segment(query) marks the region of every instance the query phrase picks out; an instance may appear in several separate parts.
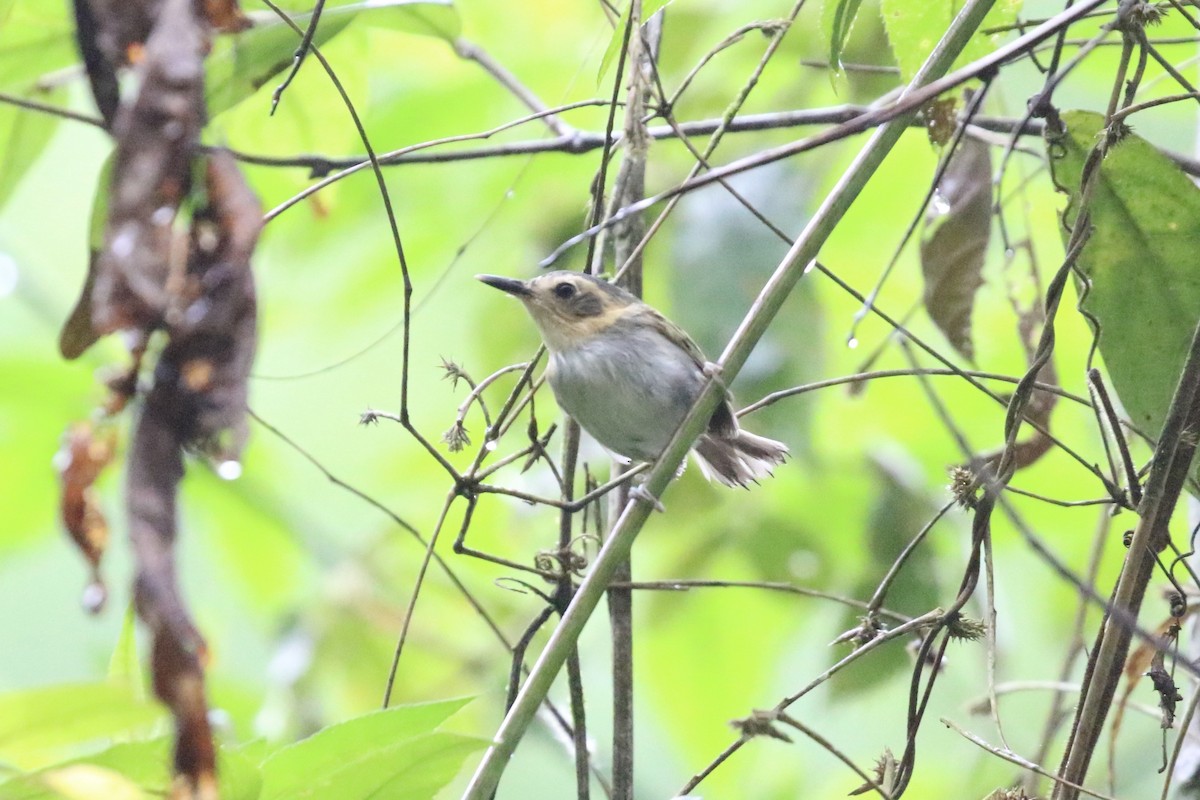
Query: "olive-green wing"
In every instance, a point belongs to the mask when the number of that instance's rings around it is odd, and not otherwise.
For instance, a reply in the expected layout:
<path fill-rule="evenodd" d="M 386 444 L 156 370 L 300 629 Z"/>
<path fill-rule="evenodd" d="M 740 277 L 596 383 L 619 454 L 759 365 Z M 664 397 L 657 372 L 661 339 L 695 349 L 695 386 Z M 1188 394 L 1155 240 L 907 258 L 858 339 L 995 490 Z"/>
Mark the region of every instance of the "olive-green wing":
<path fill-rule="evenodd" d="M 642 312 L 647 322 L 687 353 L 699 369 L 703 370 L 708 363 L 699 347 L 682 328 L 668 319 L 655 309 L 646 306 Z M 708 432 L 719 437 L 728 437 L 737 434 L 739 427 L 731 405 L 732 397 L 727 388 L 723 401 L 718 405 L 709 421 Z"/>

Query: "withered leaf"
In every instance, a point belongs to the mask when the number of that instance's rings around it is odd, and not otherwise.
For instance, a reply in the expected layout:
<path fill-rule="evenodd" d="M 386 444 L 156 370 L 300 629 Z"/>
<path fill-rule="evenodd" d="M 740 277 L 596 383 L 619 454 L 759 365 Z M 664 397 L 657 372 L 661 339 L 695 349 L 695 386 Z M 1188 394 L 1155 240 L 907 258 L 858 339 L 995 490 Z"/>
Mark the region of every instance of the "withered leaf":
<path fill-rule="evenodd" d="M 927 133 L 932 144 L 941 147 L 946 145 L 951 139 L 957 127 L 957 117 L 958 97 L 944 97 L 933 101 L 926 106 L 922 112 L 925 121 Z"/>
<path fill-rule="evenodd" d="M 216 29 L 225 33 L 236 33 L 251 27 L 253 23 L 241 10 L 237 0 L 204 0 L 204 13 L 209 23 Z"/>
<path fill-rule="evenodd" d="M 147 38 L 140 91 L 134 103 L 119 110 L 113 130 L 118 142 L 110 190 L 109 215 L 103 245 L 97 261 L 93 291 L 92 323 L 100 335 L 124 328 L 151 329 L 159 325 L 170 301 L 172 267 L 182 267 L 181 259 L 173 257 L 174 223 L 178 207 L 190 184 L 190 160 L 203 120 L 203 57 L 208 47 L 207 37 L 187 0 L 167 0 L 159 15 L 159 22 Z"/>
<path fill-rule="evenodd" d="M 86 559 L 92 573 L 92 583 L 85 594 L 85 608 L 94 613 L 102 609 L 107 593 L 100 574 L 100 564 L 109 540 L 109 527 L 92 488 L 96 480 L 112 460 L 116 449 L 115 430 L 109 427 L 98 429 L 87 421 L 73 424 L 65 435 L 63 445 L 55 460 L 61 486 L 60 514 L 64 528 Z"/>
<path fill-rule="evenodd" d="M 921 266 L 925 282 L 924 305 L 931 318 L 957 351 L 968 359 L 973 359 L 974 349 L 971 334 L 971 319 L 976 293 L 982 283 L 982 270 L 991 230 L 991 189 L 992 167 L 990 151 L 987 145 L 966 137 L 954 153 L 936 190 L 925 219 L 926 234 L 920 245 Z"/>
<path fill-rule="evenodd" d="M 256 296 L 250 261 L 261 228 L 262 210 L 258 200 L 245 182 L 232 156 L 222 150 L 207 158 L 206 205 L 194 213 L 186 279 L 180 296 L 179 311 L 169 322 L 170 341 L 162 353 L 155 374 L 155 384 L 171 383 L 176 391 L 171 416 L 184 432 L 184 443 L 218 447 L 222 459 L 236 459 L 245 438 L 245 418 L 248 379 L 257 344 Z M 226 431 L 232 434 L 229 442 L 217 445 L 214 439 Z"/>

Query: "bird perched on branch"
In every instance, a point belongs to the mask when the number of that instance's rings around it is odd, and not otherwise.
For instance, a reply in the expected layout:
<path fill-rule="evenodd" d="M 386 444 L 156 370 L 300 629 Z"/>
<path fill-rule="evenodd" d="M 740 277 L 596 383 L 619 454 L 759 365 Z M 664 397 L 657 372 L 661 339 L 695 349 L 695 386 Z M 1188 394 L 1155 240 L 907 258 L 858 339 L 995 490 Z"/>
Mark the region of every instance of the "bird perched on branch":
<path fill-rule="evenodd" d="M 711 373 L 700 350 L 683 330 L 626 290 L 587 274 L 556 271 L 525 281 L 493 275 L 476 276 L 481 281 L 520 299 L 534 320 L 550 353 L 547 377 L 561 408 L 609 451 L 633 461 L 654 461 L 664 450 L 670 438 L 700 394 Z M 693 447 L 704 475 L 729 486 L 745 486 L 766 475 L 789 454 L 785 444 L 740 429 L 727 392 Z"/>

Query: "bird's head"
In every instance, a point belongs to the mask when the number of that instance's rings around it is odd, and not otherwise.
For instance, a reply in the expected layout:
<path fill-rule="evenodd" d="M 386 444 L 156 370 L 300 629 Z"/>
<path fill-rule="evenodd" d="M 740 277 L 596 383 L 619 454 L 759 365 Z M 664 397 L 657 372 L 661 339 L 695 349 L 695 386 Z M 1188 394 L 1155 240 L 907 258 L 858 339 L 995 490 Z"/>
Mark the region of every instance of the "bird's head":
<path fill-rule="evenodd" d="M 640 302 L 634 295 L 601 279 L 585 274 L 566 271 L 555 271 L 525 281 L 493 275 L 478 275 L 477 279 L 518 298 L 522 301 L 539 329 L 548 348 L 552 351 L 568 350 L 606 330 L 630 308 Z"/>

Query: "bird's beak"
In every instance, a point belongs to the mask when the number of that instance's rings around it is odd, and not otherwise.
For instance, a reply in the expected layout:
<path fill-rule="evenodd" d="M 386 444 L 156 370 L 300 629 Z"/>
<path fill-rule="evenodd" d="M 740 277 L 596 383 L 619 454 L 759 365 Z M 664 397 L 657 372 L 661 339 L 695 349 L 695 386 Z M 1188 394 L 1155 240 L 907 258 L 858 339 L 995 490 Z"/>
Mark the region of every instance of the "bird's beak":
<path fill-rule="evenodd" d="M 490 286 L 501 290 L 519 298 L 527 298 L 533 294 L 526 282 L 519 280 L 500 276 L 483 274 L 485 275 L 476 275 L 477 279 Z"/>

